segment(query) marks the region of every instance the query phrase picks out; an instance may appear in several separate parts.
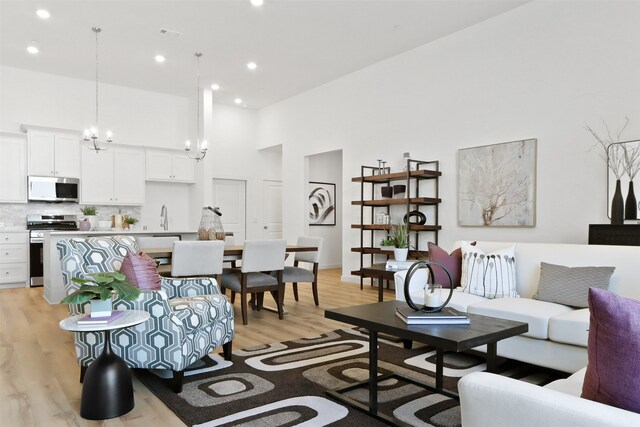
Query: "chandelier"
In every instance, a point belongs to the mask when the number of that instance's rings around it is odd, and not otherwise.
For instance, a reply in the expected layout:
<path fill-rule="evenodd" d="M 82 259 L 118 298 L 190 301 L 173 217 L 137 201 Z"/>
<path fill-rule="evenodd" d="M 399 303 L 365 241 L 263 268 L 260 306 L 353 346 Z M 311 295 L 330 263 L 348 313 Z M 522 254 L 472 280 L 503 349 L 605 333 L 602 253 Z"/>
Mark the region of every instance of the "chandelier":
<path fill-rule="evenodd" d="M 200 74 L 200 58 L 203 54 L 200 52 L 196 52 L 195 55 L 197 59 L 197 78 L 196 93 L 197 115 L 196 138 L 196 143 L 194 148 L 190 140 L 185 141 L 185 150 L 189 158 L 199 161 L 205 157 L 208 149 L 208 145 L 206 140 L 200 140 L 200 92 L 199 88 Z"/>
<path fill-rule="evenodd" d="M 98 112 L 98 43 L 98 34 L 102 31 L 100 27 L 92 27 L 92 31 L 95 33 L 96 47 L 95 85 L 95 98 L 96 102 L 95 113 L 95 124 L 90 128 L 85 130 L 83 139 L 88 143 L 88 148 L 96 151 L 96 153 L 102 150 L 107 150 L 109 146 L 100 145 L 99 137 L 98 120 L 99 115 Z M 105 135 L 106 137 L 106 143 L 112 143 L 112 131 L 107 131 Z"/>

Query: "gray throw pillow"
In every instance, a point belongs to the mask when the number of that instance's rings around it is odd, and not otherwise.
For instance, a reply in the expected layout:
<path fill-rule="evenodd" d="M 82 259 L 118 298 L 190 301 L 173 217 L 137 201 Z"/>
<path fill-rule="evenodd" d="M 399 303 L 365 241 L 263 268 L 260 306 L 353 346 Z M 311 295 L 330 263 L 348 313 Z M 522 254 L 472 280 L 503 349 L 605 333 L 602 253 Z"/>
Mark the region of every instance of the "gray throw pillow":
<path fill-rule="evenodd" d="M 537 292 L 532 298 L 543 301 L 561 304 L 574 307 L 584 308 L 588 307 L 588 289 L 592 287 L 604 289 L 608 289 L 610 279 L 616 267 L 569 267 L 541 262 L 541 270 L 539 283 Z"/>

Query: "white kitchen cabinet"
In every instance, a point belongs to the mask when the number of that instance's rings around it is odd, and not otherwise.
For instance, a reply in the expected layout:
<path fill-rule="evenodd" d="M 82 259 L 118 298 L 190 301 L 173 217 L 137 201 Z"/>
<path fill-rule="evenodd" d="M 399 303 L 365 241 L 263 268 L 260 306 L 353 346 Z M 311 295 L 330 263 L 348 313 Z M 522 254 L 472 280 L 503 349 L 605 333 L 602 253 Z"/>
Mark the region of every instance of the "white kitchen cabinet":
<path fill-rule="evenodd" d="M 98 152 L 87 150 L 82 153 L 81 203 L 86 204 L 111 205 L 143 205 L 145 200 L 145 163 L 144 150 L 140 148 L 114 145 L 110 149 Z"/>
<path fill-rule="evenodd" d="M 80 178 L 80 132 L 50 129 L 28 125 L 22 125 L 27 132 L 28 138 L 28 175 L 43 176 L 71 177 Z"/>
<path fill-rule="evenodd" d="M 0 202 L 13 203 L 25 203 L 27 200 L 27 151 L 26 147 L 27 143 L 25 135 L 16 133 L 4 132 L 0 132 Z"/>
<path fill-rule="evenodd" d="M 146 181 L 153 181 L 195 183 L 195 161 L 187 157 L 184 151 L 158 150 L 146 149 Z"/>
<path fill-rule="evenodd" d="M 0 233 L 0 289 L 4 288 L 23 287 L 27 286 L 28 274 L 28 231 L 4 231 Z"/>

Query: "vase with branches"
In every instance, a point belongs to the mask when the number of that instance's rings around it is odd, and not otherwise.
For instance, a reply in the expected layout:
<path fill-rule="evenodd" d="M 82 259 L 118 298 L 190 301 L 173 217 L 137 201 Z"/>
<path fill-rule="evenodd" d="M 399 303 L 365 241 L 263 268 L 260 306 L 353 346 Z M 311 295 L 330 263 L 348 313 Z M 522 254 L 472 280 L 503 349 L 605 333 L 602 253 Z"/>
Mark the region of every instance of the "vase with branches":
<path fill-rule="evenodd" d="M 629 124 L 629 118 L 625 116 L 625 122 L 616 135 L 613 135 L 605 121 L 602 121 L 606 131 L 606 136 L 601 136 L 593 129 L 589 126 L 584 127 L 597 141 L 596 145 L 602 146 L 603 151 L 600 155 L 605 161 L 608 167 L 616 178 L 616 185 L 611 207 L 611 224 L 624 224 L 624 219 L 625 209 L 621 189 L 621 179 L 625 172 L 625 160 L 627 157 L 625 153 L 625 148 L 620 142 L 622 134 Z"/>
<path fill-rule="evenodd" d="M 628 194 L 625 200 L 625 213 L 624 218 L 630 220 L 637 220 L 638 208 L 637 200 L 634 191 L 634 184 L 633 182 L 636 176 L 640 171 L 640 141 L 632 141 L 634 142 L 620 143 L 623 149 L 624 159 L 624 168 L 629 180 Z"/>

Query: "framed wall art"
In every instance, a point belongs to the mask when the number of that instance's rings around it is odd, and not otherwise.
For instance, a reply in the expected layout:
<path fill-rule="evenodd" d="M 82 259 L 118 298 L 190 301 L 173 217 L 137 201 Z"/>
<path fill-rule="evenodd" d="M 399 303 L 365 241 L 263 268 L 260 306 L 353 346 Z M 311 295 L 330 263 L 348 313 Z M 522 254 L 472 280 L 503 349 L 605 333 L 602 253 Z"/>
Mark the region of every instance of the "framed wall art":
<path fill-rule="evenodd" d="M 309 182 L 308 186 L 309 194 L 308 198 L 309 202 L 309 225 L 314 226 L 336 226 L 336 184 L 320 182 Z"/>
<path fill-rule="evenodd" d="M 458 225 L 463 226 L 506 227 L 534 227 L 536 219 L 536 139 L 521 140 L 458 150 Z"/>

